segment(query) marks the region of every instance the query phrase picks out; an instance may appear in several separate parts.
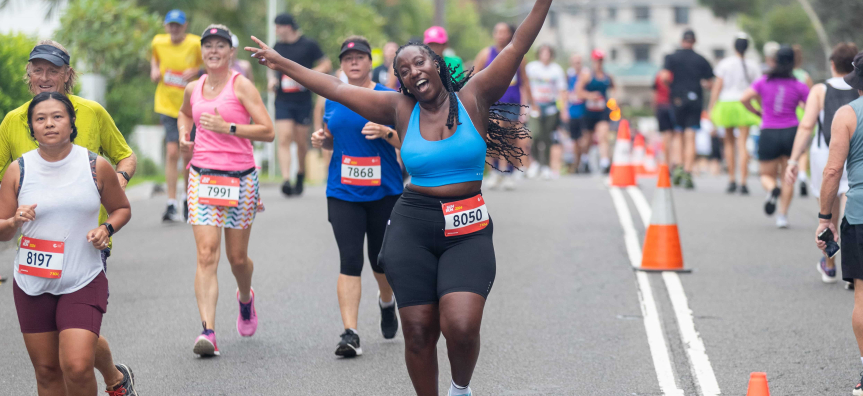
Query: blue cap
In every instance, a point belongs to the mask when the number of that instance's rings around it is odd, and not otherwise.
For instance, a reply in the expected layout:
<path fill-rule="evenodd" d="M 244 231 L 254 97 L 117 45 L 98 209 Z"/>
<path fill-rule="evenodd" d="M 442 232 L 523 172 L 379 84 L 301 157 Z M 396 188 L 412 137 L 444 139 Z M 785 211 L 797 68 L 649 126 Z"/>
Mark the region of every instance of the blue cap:
<path fill-rule="evenodd" d="M 186 24 L 186 17 L 184 11 L 177 9 L 175 9 L 168 12 L 165 18 L 164 23 L 166 24 L 171 23 Z"/>

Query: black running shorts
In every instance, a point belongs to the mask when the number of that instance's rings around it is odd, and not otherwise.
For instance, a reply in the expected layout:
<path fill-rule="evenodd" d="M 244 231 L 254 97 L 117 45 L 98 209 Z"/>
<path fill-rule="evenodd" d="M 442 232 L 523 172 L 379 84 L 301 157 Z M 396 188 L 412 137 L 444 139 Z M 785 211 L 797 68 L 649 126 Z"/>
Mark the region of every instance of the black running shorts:
<path fill-rule="evenodd" d="M 569 124 L 569 128 L 570 136 L 572 140 L 576 140 L 580 139 L 583 134 L 582 131 L 583 121 L 582 123 L 582 118 L 570 118 Z"/>
<path fill-rule="evenodd" d="M 849 224 L 846 218 L 843 218 L 840 227 L 841 264 L 842 274 L 842 279 L 848 282 L 854 282 L 854 279 L 863 279 L 863 225 L 855 225 Z"/>
<path fill-rule="evenodd" d="M 675 127 L 675 123 L 673 110 L 670 105 L 661 105 L 656 107 L 655 116 L 657 118 L 659 131 L 662 132 L 672 132 Z"/>
<path fill-rule="evenodd" d="M 777 159 L 783 156 L 790 157 L 793 150 L 793 146 L 797 131 L 797 126 L 793 127 L 781 129 L 762 129 L 758 142 L 758 157 L 759 161 L 769 161 Z"/>
<path fill-rule="evenodd" d="M 349 276 L 361 276 L 364 260 L 364 251 L 363 242 L 367 239 L 367 246 L 368 256 L 372 270 L 377 273 L 383 273 L 383 269 L 378 265 L 378 257 L 389 217 L 399 195 L 386 196 L 379 200 L 366 202 L 351 202 L 331 197 L 327 197 L 328 205 L 328 217 L 334 232 L 340 255 L 340 273 Z"/>
<path fill-rule="evenodd" d="M 492 239 L 493 231 L 493 220 L 482 230 L 469 234 L 446 237 L 444 233 L 445 222 L 441 203 L 452 202 L 474 197 L 477 193 L 462 197 L 443 198 L 424 195 L 406 188 L 393 210 L 378 261 L 383 268 L 390 285 L 394 291 L 399 308 L 420 305 L 437 304 L 442 296 L 455 292 L 471 292 L 487 298 L 494 282 L 496 271 L 495 253 Z M 488 210 L 493 217 L 493 207 Z"/>

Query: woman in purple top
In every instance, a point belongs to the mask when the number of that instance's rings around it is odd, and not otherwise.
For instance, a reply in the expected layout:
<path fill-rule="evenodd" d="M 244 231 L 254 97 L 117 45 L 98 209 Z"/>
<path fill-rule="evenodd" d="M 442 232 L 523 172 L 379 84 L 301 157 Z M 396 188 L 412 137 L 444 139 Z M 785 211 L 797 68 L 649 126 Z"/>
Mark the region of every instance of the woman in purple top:
<path fill-rule="evenodd" d="M 783 175 L 792 151 L 797 128 L 799 123 L 796 113 L 797 105 L 804 104 L 810 89 L 793 76 L 794 62 L 794 53 L 791 47 L 783 46 L 776 54 L 774 67 L 769 73 L 758 80 L 743 94 L 741 100 L 747 109 L 762 118 L 761 133 L 759 141 L 758 154 L 760 165 L 760 177 L 762 185 L 768 193 L 764 208 L 767 215 L 775 213 L 777 201 L 779 201 L 779 213 L 776 223 L 779 228 L 788 228 L 787 215 L 793 193 L 793 184 L 784 183 L 779 187 L 776 175 Z M 763 111 L 756 109 L 751 102 L 757 98 Z"/>
<path fill-rule="evenodd" d="M 527 104 L 533 106 L 530 84 L 526 74 L 526 61 L 523 61 L 518 71 L 512 80 L 509 87 L 499 102 L 506 105 L 498 107 L 502 110 L 501 114 L 512 122 L 517 122 L 523 112 L 520 105 Z M 493 34 L 495 44 L 480 51 L 477 55 L 474 62 L 474 74 L 478 73 L 490 65 L 493 61 L 512 40 L 516 27 L 501 21 L 494 27 Z M 492 170 L 485 184 L 491 189 L 495 189 L 500 182 L 502 173 Z M 525 152 L 529 152 L 530 140 L 521 140 L 513 143 L 521 147 Z M 504 189 L 512 189 L 515 185 L 509 173 L 504 181 Z M 506 159 L 500 158 L 499 169 L 512 169 Z"/>

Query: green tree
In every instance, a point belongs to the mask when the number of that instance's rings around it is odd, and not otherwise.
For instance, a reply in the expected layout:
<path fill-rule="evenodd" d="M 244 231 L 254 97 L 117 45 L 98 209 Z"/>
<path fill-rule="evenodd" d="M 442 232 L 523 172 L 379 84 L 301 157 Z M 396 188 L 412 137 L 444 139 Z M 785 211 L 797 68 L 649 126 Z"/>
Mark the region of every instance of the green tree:
<path fill-rule="evenodd" d="M 21 34 L 8 35 L 0 34 L 0 120 L 4 115 L 32 98 L 27 85 L 23 82 L 24 68 L 28 61 L 30 52 L 37 42 L 33 39 Z"/>
<path fill-rule="evenodd" d="M 472 61 L 477 53 L 485 47 L 492 44 L 491 31 L 482 25 L 480 15 L 474 2 L 458 0 L 448 0 L 446 18 L 446 27 L 449 37 L 449 44 L 456 52 L 460 56 L 466 61 Z"/>
<path fill-rule="evenodd" d="M 318 42 L 325 54 L 336 64 L 341 44 L 345 38 L 351 35 L 361 35 L 366 37 L 373 46 L 379 46 L 386 42 L 387 38 L 383 29 L 388 21 L 371 6 L 352 1 L 336 0 L 291 0 L 286 11 L 294 16 L 304 34 Z"/>

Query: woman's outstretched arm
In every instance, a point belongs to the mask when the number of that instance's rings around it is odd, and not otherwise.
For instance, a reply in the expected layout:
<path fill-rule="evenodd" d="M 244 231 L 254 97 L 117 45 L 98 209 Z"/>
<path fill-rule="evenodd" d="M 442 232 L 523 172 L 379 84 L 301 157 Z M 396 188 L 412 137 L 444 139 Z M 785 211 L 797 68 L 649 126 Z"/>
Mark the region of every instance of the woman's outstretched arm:
<path fill-rule="evenodd" d="M 471 87 L 476 94 L 478 100 L 484 101 L 486 105 L 490 105 L 498 101 L 504 94 L 508 88 L 513 77 L 518 71 L 523 59 L 533 44 L 547 16 L 552 0 L 537 0 L 531 12 L 518 28 L 515 33 L 512 40 L 487 68 L 476 74 L 468 83 L 466 88 Z"/>
<path fill-rule="evenodd" d="M 259 48 L 251 47 L 245 47 L 259 63 L 288 76 L 311 91 L 326 98 L 342 104 L 368 120 L 383 125 L 396 125 L 396 108 L 399 102 L 408 98 L 400 93 L 389 91 L 377 91 L 344 83 L 334 76 L 311 70 L 283 57 L 258 39 L 253 36 L 251 38 L 258 44 Z"/>

